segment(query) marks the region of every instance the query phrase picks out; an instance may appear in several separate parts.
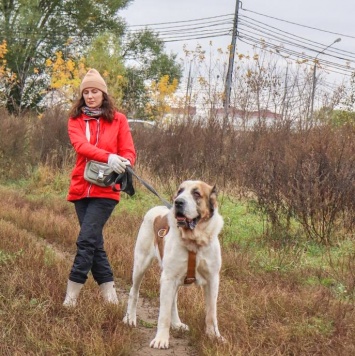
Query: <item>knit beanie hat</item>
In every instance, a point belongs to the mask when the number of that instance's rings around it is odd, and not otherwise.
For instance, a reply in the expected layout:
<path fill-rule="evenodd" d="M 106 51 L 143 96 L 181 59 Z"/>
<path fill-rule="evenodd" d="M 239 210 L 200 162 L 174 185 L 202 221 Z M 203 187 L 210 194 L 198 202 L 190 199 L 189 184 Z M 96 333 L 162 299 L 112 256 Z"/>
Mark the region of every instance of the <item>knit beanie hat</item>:
<path fill-rule="evenodd" d="M 84 89 L 89 88 L 96 88 L 107 94 L 107 86 L 104 80 L 97 70 L 95 69 L 90 69 L 84 77 L 81 83 L 80 88 L 80 96 L 82 96 L 82 93 Z"/>

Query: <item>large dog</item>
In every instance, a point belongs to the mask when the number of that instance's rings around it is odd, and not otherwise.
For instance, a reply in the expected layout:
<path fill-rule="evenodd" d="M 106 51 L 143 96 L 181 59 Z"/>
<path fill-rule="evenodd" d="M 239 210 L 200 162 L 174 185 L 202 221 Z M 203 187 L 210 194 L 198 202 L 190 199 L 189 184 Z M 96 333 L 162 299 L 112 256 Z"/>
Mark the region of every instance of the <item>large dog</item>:
<path fill-rule="evenodd" d="M 185 181 L 180 186 L 174 198 L 172 209 L 162 206 L 154 207 L 147 212 L 139 230 L 134 253 L 133 282 L 129 297 L 127 311 L 123 321 L 129 325 L 136 326 L 136 311 L 140 285 L 145 272 L 156 256 L 159 260 L 162 270 L 160 282 L 160 305 L 157 332 L 155 338 L 150 342 L 150 347 L 163 349 L 169 347 L 169 328 L 188 330 L 188 326 L 180 321 L 177 306 L 177 290 L 180 285 L 195 283 L 203 286 L 206 306 L 205 331 L 208 336 L 223 339 L 220 334 L 217 321 L 217 301 L 219 286 L 219 273 L 221 266 L 221 251 L 218 236 L 223 226 L 223 220 L 218 211 L 217 196 L 215 188 L 201 181 Z"/>

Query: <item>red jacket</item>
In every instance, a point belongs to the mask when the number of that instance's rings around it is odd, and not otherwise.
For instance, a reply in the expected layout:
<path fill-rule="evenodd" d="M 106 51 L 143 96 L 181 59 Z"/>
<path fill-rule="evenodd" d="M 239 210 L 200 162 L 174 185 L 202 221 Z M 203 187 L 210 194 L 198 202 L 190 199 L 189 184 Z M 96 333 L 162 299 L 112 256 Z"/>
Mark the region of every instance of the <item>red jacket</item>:
<path fill-rule="evenodd" d="M 87 116 L 83 114 L 79 117 L 75 119 L 69 117 L 68 128 L 69 138 L 77 154 L 76 163 L 71 175 L 71 180 L 67 200 L 73 201 L 88 197 L 99 197 L 119 200 L 119 192 L 114 192 L 111 187 L 101 187 L 87 182 L 84 178 L 84 171 L 87 160 L 93 160 L 107 163 L 109 154 L 113 153 L 121 156 L 129 160 L 132 166 L 134 165 L 136 156 L 134 145 L 127 119 L 123 114 L 116 112 L 114 119 L 111 123 L 101 118 L 95 118 Z M 86 121 L 89 121 L 90 135 L 90 142 L 88 142 L 86 135 Z"/>

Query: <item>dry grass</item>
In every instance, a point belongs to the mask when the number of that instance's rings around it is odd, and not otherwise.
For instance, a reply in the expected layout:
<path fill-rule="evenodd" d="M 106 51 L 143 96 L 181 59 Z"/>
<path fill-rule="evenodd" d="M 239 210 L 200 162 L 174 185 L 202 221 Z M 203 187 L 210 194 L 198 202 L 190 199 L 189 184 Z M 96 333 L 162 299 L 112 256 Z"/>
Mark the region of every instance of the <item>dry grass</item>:
<path fill-rule="evenodd" d="M 97 287 L 91 277 L 85 286 L 77 309 L 68 312 L 62 305 L 78 228 L 72 205 L 62 197 L 0 187 L 2 202 L 0 209 L 0 314 L 0 355 L 132 355 L 132 344 L 137 337 L 136 331 L 128 328 L 121 322 L 125 306 L 111 307 L 102 304 Z M 227 339 L 227 344 L 218 344 L 206 338 L 203 333 L 204 317 L 204 306 L 202 291 L 194 286 L 181 288 L 179 303 L 182 320 L 189 323 L 191 330 L 187 336 L 200 355 L 355 355 L 355 317 L 354 296 L 348 293 L 347 298 L 334 292 L 334 287 L 318 282 L 331 275 L 336 282 L 337 276 L 350 284 L 354 281 L 353 264 L 343 256 L 337 263 L 326 256 L 323 261 L 329 260 L 326 269 L 302 263 L 302 259 L 290 249 L 279 253 L 278 268 L 265 267 L 255 249 L 248 247 L 242 248 L 236 243 L 223 247 L 223 267 L 218 307 L 220 330 Z M 135 238 L 142 217 L 151 201 L 139 188 L 133 204 L 136 210 L 131 212 L 131 201 L 124 197 L 105 229 L 106 246 L 119 286 L 127 290 L 130 286 Z M 142 294 L 156 304 L 159 290 L 159 268 L 155 265 L 147 273 L 142 286 Z M 276 258 L 271 249 L 265 248 L 264 259 Z M 286 269 L 279 268 L 285 261 L 289 262 Z"/>
<path fill-rule="evenodd" d="M 250 130 L 235 130 L 231 120 L 224 129 L 214 117 L 177 122 L 162 126 L 158 125 L 150 130 L 140 129 L 132 130 L 138 155 L 136 166 L 144 167 L 143 172 L 155 178 L 151 183 L 162 188 L 169 197 L 173 194 L 177 185 L 185 179 L 202 179 L 233 196 L 253 197 L 257 208 L 267 216 L 272 235 L 276 232 L 287 233 L 293 220 L 297 220 L 304 236 L 327 245 L 332 245 L 354 234 L 355 226 L 354 209 L 355 181 L 355 127 L 351 124 L 335 127 L 327 122 L 327 117 L 318 117 L 323 124 L 312 125 L 308 128 L 292 128 L 287 121 L 276 122 L 271 127 L 260 122 Z M 67 132 L 67 113 L 58 107 L 45 112 L 41 120 L 32 113 L 21 117 L 14 117 L 0 109 L 0 131 L 5 133 L 0 141 L 0 183 L 11 180 L 32 179 L 35 185 L 44 187 L 43 193 L 62 192 L 66 181 L 56 174 L 54 181 L 50 168 L 69 172 L 75 159 L 75 153 L 70 144 Z"/>
<path fill-rule="evenodd" d="M 17 226 L 16 221 L 6 220 L 1 220 L 0 225 L 1 236 L 0 245 L 1 286 L 0 290 L 1 296 L 0 302 L 1 308 L 1 332 L 0 355 L 129 355 L 133 335 L 131 331 L 118 322 L 123 316 L 123 307 L 110 307 L 98 302 L 97 287 L 90 281 L 84 291 L 78 308 L 74 311 L 67 310 L 61 306 L 63 299 L 67 277 L 70 266 L 70 261 L 64 258 L 53 249 L 38 243 L 30 225 L 26 228 Z M 21 213 L 20 208 L 15 208 L 17 212 Z M 41 220 L 45 220 L 44 214 Z"/>

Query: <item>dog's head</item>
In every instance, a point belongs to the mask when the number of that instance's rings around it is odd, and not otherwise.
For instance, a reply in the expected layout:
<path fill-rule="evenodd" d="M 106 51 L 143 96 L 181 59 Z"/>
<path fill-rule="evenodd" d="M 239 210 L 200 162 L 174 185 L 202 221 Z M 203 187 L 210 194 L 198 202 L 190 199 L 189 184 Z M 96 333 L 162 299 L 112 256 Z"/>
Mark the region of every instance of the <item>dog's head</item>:
<path fill-rule="evenodd" d="M 173 200 L 173 210 L 175 218 L 179 227 L 186 228 L 191 230 L 195 228 L 199 221 L 206 221 L 212 217 L 217 206 L 217 194 L 215 186 L 211 186 L 201 181 L 193 181 L 189 180 L 182 183 L 179 188 Z"/>

